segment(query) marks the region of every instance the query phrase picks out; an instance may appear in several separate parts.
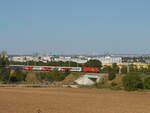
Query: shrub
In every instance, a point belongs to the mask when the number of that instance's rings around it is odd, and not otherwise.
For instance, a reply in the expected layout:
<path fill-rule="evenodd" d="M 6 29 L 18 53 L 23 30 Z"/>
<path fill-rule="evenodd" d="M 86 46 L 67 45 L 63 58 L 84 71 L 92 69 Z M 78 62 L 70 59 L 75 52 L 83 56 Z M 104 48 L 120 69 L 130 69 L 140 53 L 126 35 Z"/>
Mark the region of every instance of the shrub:
<path fill-rule="evenodd" d="M 109 71 L 108 79 L 111 80 L 115 79 L 116 75 L 115 72 L 111 71 L 110 73 Z"/>
<path fill-rule="evenodd" d="M 117 86 L 117 83 L 113 82 L 111 84 L 112 88 L 113 87 Z"/>
<path fill-rule="evenodd" d="M 26 75 L 26 73 L 19 69 L 15 69 L 14 71 L 10 76 L 9 81 L 10 83 L 14 83 L 18 82 L 25 81 Z"/>
<path fill-rule="evenodd" d="M 56 70 L 53 70 L 49 72 L 37 72 L 36 74 L 37 78 L 40 82 L 44 81 L 48 81 L 52 82 L 57 81 L 61 81 L 65 79 L 66 77 L 66 75 L 67 77 L 70 72 L 71 71 L 67 70 L 64 72 Z"/>
<path fill-rule="evenodd" d="M 150 89 L 150 77 L 148 77 L 144 79 L 144 88 L 146 89 Z"/>
<path fill-rule="evenodd" d="M 16 83 L 18 81 L 16 77 L 17 76 L 10 76 L 9 84 L 10 83 Z"/>
<path fill-rule="evenodd" d="M 16 69 L 13 75 L 16 76 L 17 81 L 25 81 L 26 76 L 26 72 L 25 74 L 22 70 L 19 69 Z"/>
<path fill-rule="evenodd" d="M 110 86 L 102 83 L 95 83 L 92 88 L 105 89 L 118 90 L 123 90 L 118 86 L 116 85 L 118 84 L 114 83 L 113 82 L 114 86 Z"/>
<path fill-rule="evenodd" d="M 141 77 L 140 78 L 139 74 L 134 73 L 130 73 L 128 74 L 125 76 L 124 76 L 122 80 L 124 89 L 127 91 L 134 91 L 139 89 L 143 89 L 143 83 Z"/>
<path fill-rule="evenodd" d="M 10 75 L 10 69 L 4 68 L 0 68 L 0 81 L 5 82 L 3 83 L 7 83 Z"/>
<path fill-rule="evenodd" d="M 85 63 L 84 66 L 87 67 L 99 67 L 100 68 L 102 63 L 101 62 L 101 61 L 94 59 L 95 60 L 90 60 Z"/>
<path fill-rule="evenodd" d="M 39 83 L 39 81 L 37 75 L 34 73 L 28 73 L 26 77 L 26 81 L 29 83 L 34 83 L 32 84 Z"/>
<path fill-rule="evenodd" d="M 70 74 L 70 70 L 68 69 L 66 69 L 65 72 L 66 75 L 69 75 Z"/>
<path fill-rule="evenodd" d="M 110 87 L 109 86 L 102 83 L 95 83 L 94 86 L 94 88 L 103 89 L 109 89 Z"/>

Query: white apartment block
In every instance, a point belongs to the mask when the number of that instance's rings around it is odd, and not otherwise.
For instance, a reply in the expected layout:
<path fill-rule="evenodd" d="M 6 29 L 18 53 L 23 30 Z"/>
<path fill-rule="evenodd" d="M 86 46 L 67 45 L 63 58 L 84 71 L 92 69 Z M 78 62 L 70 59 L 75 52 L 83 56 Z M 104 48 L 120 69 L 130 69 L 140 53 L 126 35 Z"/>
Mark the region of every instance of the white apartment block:
<path fill-rule="evenodd" d="M 78 58 L 64 57 L 60 57 L 58 58 L 54 58 L 54 61 L 61 61 L 65 62 L 70 61 L 78 63 L 85 63 L 89 60 L 85 59 Z"/>
<path fill-rule="evenodd" d="M 103 63 L 101 64 L 111 64 L 115 63 L 120 64 L 122 63 L 122 58 L 120 57 L 108 56 L 104 56 L 106 57 L 93 58 L 99 60 Z"/>

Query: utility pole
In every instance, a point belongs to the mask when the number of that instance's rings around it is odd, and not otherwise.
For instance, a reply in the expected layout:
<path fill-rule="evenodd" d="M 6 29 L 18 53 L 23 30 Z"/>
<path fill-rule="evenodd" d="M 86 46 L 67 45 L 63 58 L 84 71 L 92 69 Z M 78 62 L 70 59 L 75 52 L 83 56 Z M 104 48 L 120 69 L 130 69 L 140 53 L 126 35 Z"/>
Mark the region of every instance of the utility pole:
<path fill-rule="evenodd" d="M 69 60 L 69 68 L 70 66 L 70 58 Z"/>
<path fill-rule="evenodd" d="M 121 75 L 122 74 L 121 69 L 123 68 L 119 68 L 119 75 Z"/>

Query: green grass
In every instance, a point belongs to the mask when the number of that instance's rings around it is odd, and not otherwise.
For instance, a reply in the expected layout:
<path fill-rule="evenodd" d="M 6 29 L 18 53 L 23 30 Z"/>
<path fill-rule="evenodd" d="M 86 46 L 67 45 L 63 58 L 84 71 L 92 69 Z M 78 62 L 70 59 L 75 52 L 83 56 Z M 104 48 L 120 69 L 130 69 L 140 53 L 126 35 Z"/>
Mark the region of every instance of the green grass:
<path fill-rule="evenodd" d="M 118 86 L 109 86 L 104 84 L 98 83 L 97 83 L 95 84 L 90 86 L 88 85 L 80 85 L 79 88 L 89 88 L 90 89 L 94 88 L 98 89 L 102 89 L 115 90 L 121 90 L 123 89 Z"/>

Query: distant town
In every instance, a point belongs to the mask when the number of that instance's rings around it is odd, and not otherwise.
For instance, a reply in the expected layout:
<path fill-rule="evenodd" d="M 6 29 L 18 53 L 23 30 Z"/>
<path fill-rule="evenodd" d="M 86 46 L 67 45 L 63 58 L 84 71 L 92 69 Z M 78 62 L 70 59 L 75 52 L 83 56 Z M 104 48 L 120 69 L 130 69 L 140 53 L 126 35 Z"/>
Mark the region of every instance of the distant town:
<path fill-rule="evenodd" d="M 129 64 L 140 65 L 149 65 L 150 63 L 150 55 L 146 54 L 145 55 L 129 54 L 122 54 L 118 55 L 120 54 L 113 55 L 109 54 L 105 55 L 89 56 L 91 55 L 47 55 L 49 54 L 45 55 L 33 54 L 35 55 L 5 55 L 8 57 L 9 61 L 16 62 L 21 62 L 23 63 L 32 61 L 35 62 L 41 62 L 45 63 L 50 62 L 60 62 L 58 61 L 67 62 L 74 62 L 79 64 L 83 64 L 90 60 L 94 60 L 95 59 L 101 61 L 101 62 L 104 66 L 105 64 L 108 65 L 110 64 L 111 66 L 114 62 L 115 63 L 118 65 L 125 65 Z"/>

